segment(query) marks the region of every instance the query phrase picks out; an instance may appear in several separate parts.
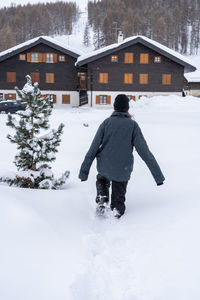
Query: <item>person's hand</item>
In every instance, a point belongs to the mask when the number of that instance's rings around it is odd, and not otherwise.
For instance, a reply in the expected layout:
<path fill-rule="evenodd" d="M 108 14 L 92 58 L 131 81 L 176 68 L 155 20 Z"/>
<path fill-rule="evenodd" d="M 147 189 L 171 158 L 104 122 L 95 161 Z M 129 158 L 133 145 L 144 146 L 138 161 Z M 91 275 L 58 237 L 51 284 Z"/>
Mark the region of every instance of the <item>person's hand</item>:
<path fill-rule="evenodd" d="M 157 186 L 163 185 L 163 182 L 159 183 L 157 183 Z"/>

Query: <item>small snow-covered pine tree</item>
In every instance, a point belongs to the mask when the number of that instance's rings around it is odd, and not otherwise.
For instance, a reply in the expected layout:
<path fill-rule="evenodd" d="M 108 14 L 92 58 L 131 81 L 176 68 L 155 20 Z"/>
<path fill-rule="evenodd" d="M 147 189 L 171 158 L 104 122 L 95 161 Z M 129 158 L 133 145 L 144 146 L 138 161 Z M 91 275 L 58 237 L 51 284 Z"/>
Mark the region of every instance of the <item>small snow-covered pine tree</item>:
<path fill-rule="evenodd" d="M 60 144 L 64 125 L 61 123 L 56 131 L 52 129 L 50 133 L 40 136 L 40 131 L 49 129 L 49 117 L 52 112 L 52 110 L 48 96 L 47 98 L 41 97 L 41 93 L 37 83 L 32 84 L 31 76 L 27 75 L 26 77 L 27 81 L 21 92 L 17 87 L 16 91 L 22 102 L 26 102 L 27 106 L 25 111 L 20 111 L 16 114 L 20 117 L 13 116 L 9 113 L 7 125 L 16 130 L 14 136 L 8 135 L 8 139 L 13 143 L 17 144 L 17 148 L 19 151 L 15 157 L 14 162 L 18 169 L 18 172 L 12 176 L 5 176 L 0 178 L 0 181 L 6 182 L 10 185 L 14 185 L 26 188 L 56 189 L 63 185 L 69 176 L 70 171 L 65 171 L 60 179 L 55 179 L 51 169 L 50 163 L 56 160 L 55 153 L 58 152 L 57 148 Z"/>

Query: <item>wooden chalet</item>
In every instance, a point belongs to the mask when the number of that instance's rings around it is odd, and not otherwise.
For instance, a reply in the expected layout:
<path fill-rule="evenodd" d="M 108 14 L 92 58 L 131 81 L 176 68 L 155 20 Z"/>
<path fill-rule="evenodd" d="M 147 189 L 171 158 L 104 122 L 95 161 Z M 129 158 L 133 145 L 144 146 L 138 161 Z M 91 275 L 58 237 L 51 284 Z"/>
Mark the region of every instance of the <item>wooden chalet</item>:
<path fill-rule="evenodd" d="M 75 66 L 75 61 L 83 53 L 66 46 L 58 41 L 49 37 L 42 36 L 28 41 L 0 53 L 0 99 L 16 99 L 17 97 L 14 87 L 18 86 L 20 90 L 26 82 L 25 75 L 29 74 L 31 77 L 33 82 L 38 82 L 42 95 L 49 95 L 55 104 L 63 104 L 73 106 L 78 106 L 86 102 L 87 104 L 87 98 L 86 87 L 81 88 L 79 85 L 79 80 L 81 85 L 82 74 L 78 72 L 78 70 Z"/>
<path fill-rule="evenodd" d="M 196 67 L 192 65 L 189 59 L 161 44 L 143 36 L 135 36 L 120 42 L 92 52 L 90 54 L 79 56 L 76 64 L 82 71 L 87 70 L 88 78 L 88 96 L 90 105 L 112 105 L 117 94 L 122 93 L 126 94 L 131 99 L 136 100 L 143 96 L 150 97 L 156 95 L 163 95 L 176 94 L 181 95 L 184 87 L 184 73 L 195 71 Z"/>
<path fill-rule="evenodd" d="M 185 85 L 184 89 L 186 94 L 189 95 L 195 96 L 196 97 L 200 97 L 200 72 L 198 69 L 197 71 L 185 74 Z"/>
<path fill-rule="evenodd" d="M 192 65 L 189 59 L 161 44 L 143 36 L 139 36 L 131 37 L 95 51 L 93 51 L 88 54 L 84 54 L 78 50 L 75 50 L 56 40 L 45 36 L 41 36 L 16 46 L 0 53 L 0 99 L 16 99 L 16 93 L 13 87 L 17 86 L 21 89 L 26 82 L 25 75 L 29 74 L 34 82 L 38 82 L 43 95 L 49 95 L 57 105 L 79 106 L 85 104 L 93 106 L 105 105 L 107 106 L 112 105 L 117 94 L 124 93 L 131 99 L 136 100 L 143 96 L 147 96 L 176 94 L 181 95 L 185 84 L 184 73 L 196 71 L 196 67 Z"/>

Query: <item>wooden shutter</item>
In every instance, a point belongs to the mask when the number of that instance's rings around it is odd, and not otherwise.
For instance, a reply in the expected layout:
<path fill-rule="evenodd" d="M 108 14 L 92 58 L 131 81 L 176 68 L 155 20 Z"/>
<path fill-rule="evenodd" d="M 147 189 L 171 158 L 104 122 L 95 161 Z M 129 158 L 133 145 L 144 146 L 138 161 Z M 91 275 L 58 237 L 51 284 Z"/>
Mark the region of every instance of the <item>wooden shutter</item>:
<path fill-rule="evenodd" d="M 62 104 L 70 104 L 70 95 L 62 95 Z"/>
<path fill-rule="evenodd" d="M 12 94 L 12 99 L 15 100 L 16 100 L 16 94 Z"/>
<path fill-rule="evenodd" d="M 38 82 L 39 84 L 40 80 L 40 73 L 36 72 L 33 72 L 31 73 L 30 74 L 33 84 L 35 82 Z"/>
<path fill-rule="evenodd" d="M 100 96 L 96 96 L 96 104 L 100 104 Z"/>
<path fill-rule="evenodd" d="M 131 73 L 125 73 L 124 76 L 124 83 L 127 84 L 132 84 L 133 82 L 133 74 Z"/>
<path fill-rule="evenodd" d="M 125 53 L 124 62 L 127 63 L 133 63 L 133 53 Z"/>
<path fill-rule="evenodd" d="M 57 54 L 54 53 L 53 56 L 53 62 L 56 63 L 57 63 Z"/>
<path fill-rule="evenodd" d="M 162 74 L 162 84 L 165 85 L 170 85 L 171 83 L 171 74 Z"/>
<path fill-rule="evenodd" d="M 27 62 L 31 62 L 31 53 L 27 53 Z"/>
<path fill-rule="evenodd" d="M 9 94 L 5 94 L 5 99 L 8 100 L 9 98 Z"/>
<path fill-rule="evenodd" d="M 46 83 L 54 83 L 55 82 L 54 73 L 46 73 Z"/>
<path fill-rule="evenodd" d="M 139 83 L 142 84 L 148 84 L 148 74 L 139 74 Z"/>
<path fill-rule="evenodd" d="M 7 72 L 7 82 L 16 82 L 16 72 Z"/>
<path fill-rule="evenodd" d="M 149 54 L 147 53 L 140 53 L 140 63 L 143 64 L 148 64 L 149 62 Z"/>
<path fill-rule="evenodd" d="M 53 95 L 53 103 L 54 103 L 58 102 L 56 100 L 56 95 Z"/>
<path fill-rule="evenodd" d="M 46 53 L 42 53 L 42 62 L 46 62 Z"/>
<path fill-rule="evenodd" d="M 43 54 L 42 53 L 38 53 L 38 62 L 40 62 L 38 63 L 43 62 Z"/>
<path fill-rule="evenodd" d="M 108 83 L 108 73 L 99 73 L 99 82 L 102 83 Z"/>
<path fill-rule="evenodd" d="M 111 104 L 111 96 L 107 96 L 107 104 Z"/>

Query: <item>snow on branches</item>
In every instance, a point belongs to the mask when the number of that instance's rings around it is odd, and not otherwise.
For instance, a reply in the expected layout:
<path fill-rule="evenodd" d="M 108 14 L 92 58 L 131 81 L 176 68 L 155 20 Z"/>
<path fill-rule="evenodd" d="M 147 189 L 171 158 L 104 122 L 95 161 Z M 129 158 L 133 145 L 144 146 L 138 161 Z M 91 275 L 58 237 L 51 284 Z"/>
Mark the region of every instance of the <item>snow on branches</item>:
<path fill-rule="evenodd" d="M 52 112 L 49 97 L 41 97 L 41 93 L 37 83 L 32 84 L 31 76 L 27 75 L 26 77 L 27 81 L 21 92 L 17 87 L 16 90 L 21 102 L 26 102 L 26 110 L 17 112 L 18 118 L 14 117 L 9 113 L 8 118 L 7 125 L 15 130 L 15 135 L 8 135 L 8 139 L 13 143 L 17 144 L 18 153 L 16 154 L 14 162 L 17 167 L 18 171 L 14 176 L 5 176 L 0 178 L 0 181 L 6 182 L 10 185 L 14 185 L 27 188 L 56 189 L 63 185 L 69 176 L 70 172 L 66 170 L 60 179 L 55 179 L 51 169 L 50 163 L 55 161 L 57 149 L 61 142 L 61 137 L 64 125 L 61 123 L 57 129 L 53 129 L 47 134 L 40 136 L 40 131 L 49 129 L 49 117 Z"/>

